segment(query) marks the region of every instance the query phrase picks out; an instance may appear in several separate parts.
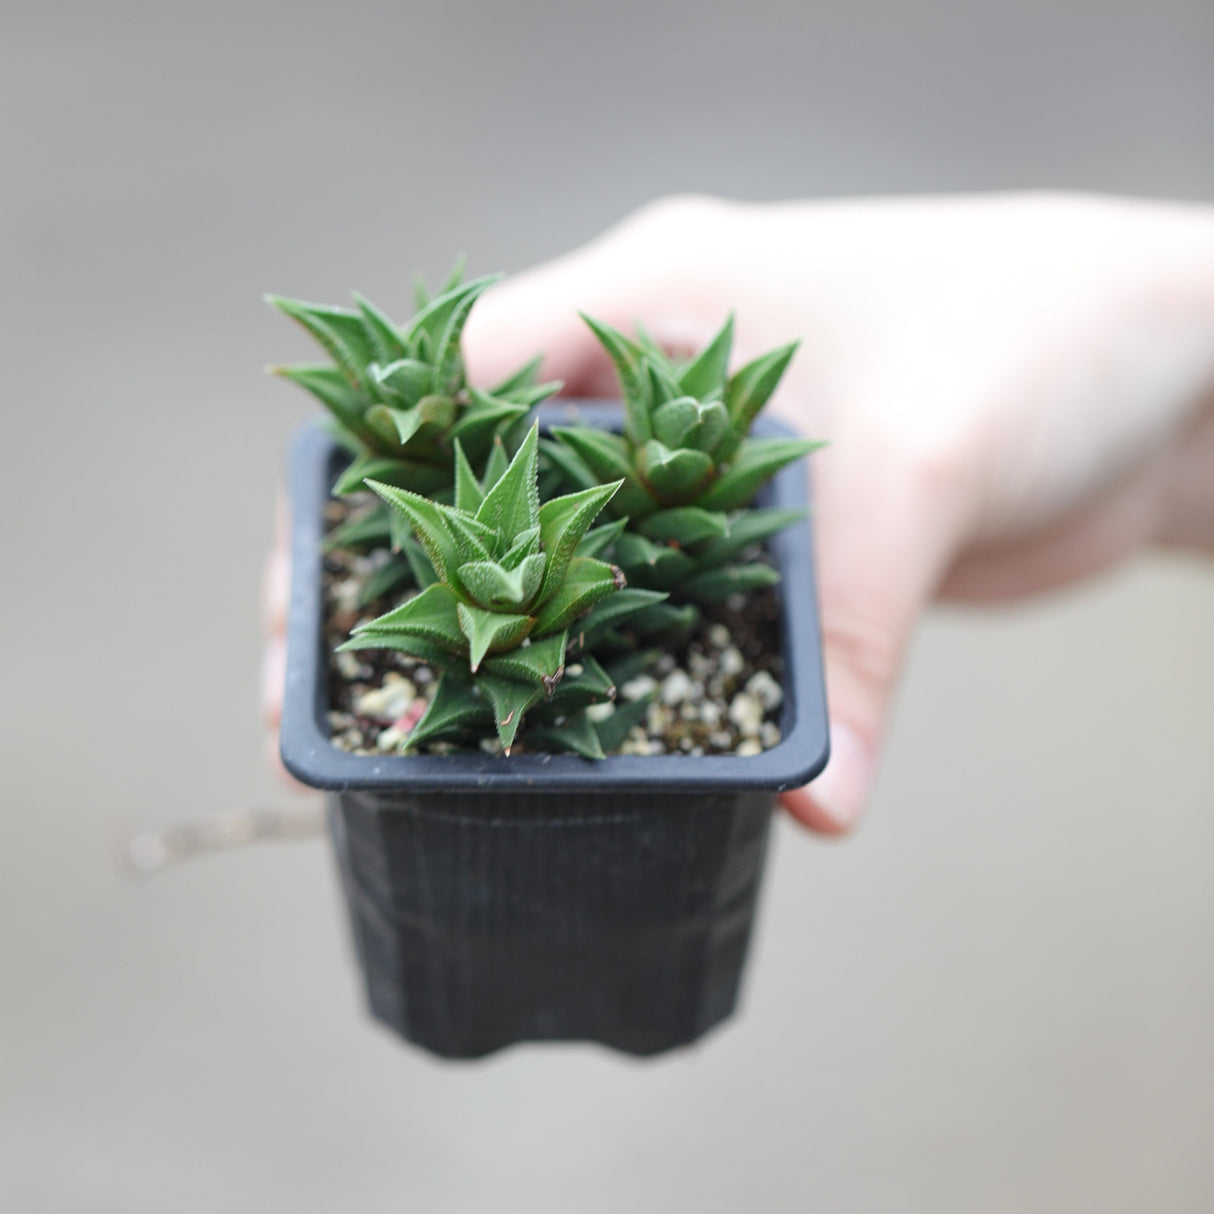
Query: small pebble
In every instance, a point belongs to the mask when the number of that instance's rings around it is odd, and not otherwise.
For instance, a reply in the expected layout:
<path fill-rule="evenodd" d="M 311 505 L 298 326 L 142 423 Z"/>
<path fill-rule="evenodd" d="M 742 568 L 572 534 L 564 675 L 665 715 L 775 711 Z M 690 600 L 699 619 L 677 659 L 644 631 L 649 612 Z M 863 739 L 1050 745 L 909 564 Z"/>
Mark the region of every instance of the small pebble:
<path fill-rule="evenodd" d="M 659 674 L 665 675 L 674 670 L 676 665 L 675 658 L 669 654 L 665 654 L 657 661 L 656 668 Z"/>
<path fill-rule="evenodd" d="M 642 699 L 656 691 L 659 684 L 651 677 L 647 675 L 640 675 L 625 683 L 620 689 L 621 694 L 625 700 L 633 701 Z"/>
<path fill-rule="evenodd" d="M 728 678 L 735 677 L 745 669 L 745 660 L 741 652 L 736 646 L 730 645 L 722 651 L 720 662 L 720 672 Z"/>
<path fill-rule="evenodd" d="M 674 706 L 682 703 L 694 694 L 695 686 L 684 670 L 676 669 L 664 678 L 661 687 L 661 697 L 662 703 L 668 706 Z"/>
<path fill-rule="evenodd" d="M 354 577 L 349 577 L 335 584 L 332 589 L 332 598 L 338 609 L 344 611 L 356 611 L 358 607 L 358 598 L 361 587 L 361 579 Z"/>
<path fill-rule="evenodd" d="M 782 735 L 779 726 L 773 722 L 765 721 L 760 728 L 759 738 L 764 749 L 770 749 L 779 743 Z"/>
<path fill-rule="evenodd" d="M 384 753 L 397 749 L 406 737 L 397 727 L 391 726 L 381 732 L 376 740 L 377 748 Z"/>
<path fill-rule="evenodd" d="M 651 702 L 648 707 L 647 724 L 650 735 L 662 736 L 670 726 L 671 720 L 671 714 L 664 706 L 656 702 Z"/>
<path fill-rule="evenodd" d="M 768 671 L 759 671 L 748 680 L 745 686 L 745 690 L 759 701 L 765 711 L 769 711 L 777 707 L 782 703 L 784 696 L 783 690 Z"/>
<path fill-rule="evenodd" d="M 720 722 L 722 715 L 721 705 L 713 699 L 707 697 L 699 707 L 699 717 L 702 722 L 711 728 L 715 728 Z"/>
<path fill-rule="evenodd" d="M 417 697 L 417 690 L 414 684 L 398 672 L 391 671 L 384 675 L 383 685 L 358 697 L 354 705 L 356 714 L 382 722 L 393 722 L 405 714 Z"/>
<path fill-rule="evenodd" d="M 336 652 L 335 657 L 339 672 L 344 680 L 353 681 L 361 677 L 368 677 L 371 673 L 371 668 L 363 664 L 354 652 L 348 650 Z"/>
<path fill-rule="evenodd" d="M 595 723 L 603 721 L 607 719 L 613 715 L 615 711 L 615 705 L 611 702 L 606 702 L 588 705 L 585 710 L 585 714 L 588 720 Z"/>
<path fill-rule="evenodd" d="M 762 753 L 762 747 L 760 743 L 757 739 L 748 737 L 742 740 L 737 746 L 734 753 L 740 757 L 752 757 Z"/>
<path fill-rule="evenodd" d="M 745 737 L 758 738 L 763 720 L 763 711 L 762 706 L 756 697 L 747 692 L 740 692 L 731 701 L 728 714 L 729 718 Z"/>
<path fill-rule="evenodd" d="M 715 623 L 707 629 L 707 638 L 714 649 L 723 650 L 731 643 L 731 637 L 729 631 L 723 624 Z"/>

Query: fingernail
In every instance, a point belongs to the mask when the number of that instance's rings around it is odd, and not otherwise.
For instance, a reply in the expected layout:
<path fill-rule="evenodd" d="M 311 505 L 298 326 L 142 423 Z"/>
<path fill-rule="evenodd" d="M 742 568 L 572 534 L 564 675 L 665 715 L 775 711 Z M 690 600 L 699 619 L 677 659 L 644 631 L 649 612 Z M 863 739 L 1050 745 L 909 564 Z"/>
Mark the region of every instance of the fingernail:
<path fill-rule="evenodd" d="M 832 725 L 830 758 L 824 771 L 810 786 L 810 794 L 820 810 L 844 831 L 854 827 L 860 818 L 871 789 L 875 773 L 873 759 L 868 748 L 850 727 Z"/>

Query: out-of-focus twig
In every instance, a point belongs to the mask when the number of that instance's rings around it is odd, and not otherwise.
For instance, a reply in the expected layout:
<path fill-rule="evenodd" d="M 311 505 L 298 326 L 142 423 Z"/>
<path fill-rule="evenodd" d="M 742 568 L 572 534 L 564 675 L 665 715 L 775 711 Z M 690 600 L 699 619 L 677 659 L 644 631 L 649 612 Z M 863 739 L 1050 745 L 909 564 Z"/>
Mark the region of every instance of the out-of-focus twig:
<path fill-rule="evenodd" d="M 325 821 L 323 804 L 319 802 L 290 808 L 266 807 L 242 807 L 177 824 L 160 831 L 141 832 L 130 836 L 123 844 L 120 866 L 125 874 L 132 877 L 151 876 L 201 855 L 242 847 L 255 842 L 296 840 L 313 838 L 323 834 Z"/>

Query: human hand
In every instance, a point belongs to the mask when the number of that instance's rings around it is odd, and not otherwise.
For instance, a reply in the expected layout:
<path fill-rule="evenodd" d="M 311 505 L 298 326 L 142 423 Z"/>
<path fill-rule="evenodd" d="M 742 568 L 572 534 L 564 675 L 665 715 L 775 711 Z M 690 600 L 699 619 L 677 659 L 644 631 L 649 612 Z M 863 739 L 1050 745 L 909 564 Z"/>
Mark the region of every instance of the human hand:
<path fill-rule="evenodd" d="M 747 205 L 680 197 L 650 205 L 581 250 L 495 287 L 472 313 L 464 341 L 472 380 L 491 383 L 536 350 L 546 350 L 545 377 L 563 379 L 568 395 L 611 395 L 615 382 L 601 348 L 576 314 L 579 308 L 624 329 L 637 320 L 672 350 L 697 347 L 736 308 L 738 361 L 798 336 L 805 340 L 771 408 L 832 446 L 814 458 L 815 517 L 833 756 L 811 787 L 783 795 L 784 805 L 804 824 L 823 833 L 843 833 L 856 824 L 872 786 L 899 670 L 918 618 L 933 597 L 984 602 L 1030 595 L 1096 572 L 1148 544 L 1214 549 L 1214 209 L 1063 196 L 1011 195 L 968 198 Z"/>

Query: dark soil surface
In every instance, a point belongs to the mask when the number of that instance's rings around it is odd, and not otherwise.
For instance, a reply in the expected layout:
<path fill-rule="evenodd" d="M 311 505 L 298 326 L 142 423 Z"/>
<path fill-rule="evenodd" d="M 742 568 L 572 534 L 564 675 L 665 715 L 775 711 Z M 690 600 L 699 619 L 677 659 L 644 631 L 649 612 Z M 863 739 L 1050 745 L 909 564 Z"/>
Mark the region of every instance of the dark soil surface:
<path fill-rule="evenodd" d="M 644 724 L 634 728 L 617 753 L 650 754 L 756 754 L 778 743 L 783 661 L 779 652 L 779 587 L 734 596 L 724 603 L 705 606 L 700 624 L 685 641 L 664 654 L 647 673 L 623 684 L 616 693 L 619 701 L 640 699 L 657 692 Z M 329 721 L 333 744 L 354 753 L 396 752 L 433 693 L 438 677 L 429 667 L 388 649 L 335 653 L 355 625 L 390 610 L 403 596 L 399 589 L 359 607 L 358 599 L 367 579 L 394 557 L 383 548 L 365 552 L 334 550 L 326 555 L 324 566 L 325 632 L 329 655 Z M 331 532 L 358 510 L 358 504 L 336 499 L 328 507 L 327 530 Z M 613 705 L 591 706 L 589 714 L 610 715 Z M 496 739 L 483 745 L 486 750 L 497 750 Z M 526 750 L 524 735 L 514 753 Z"/>

